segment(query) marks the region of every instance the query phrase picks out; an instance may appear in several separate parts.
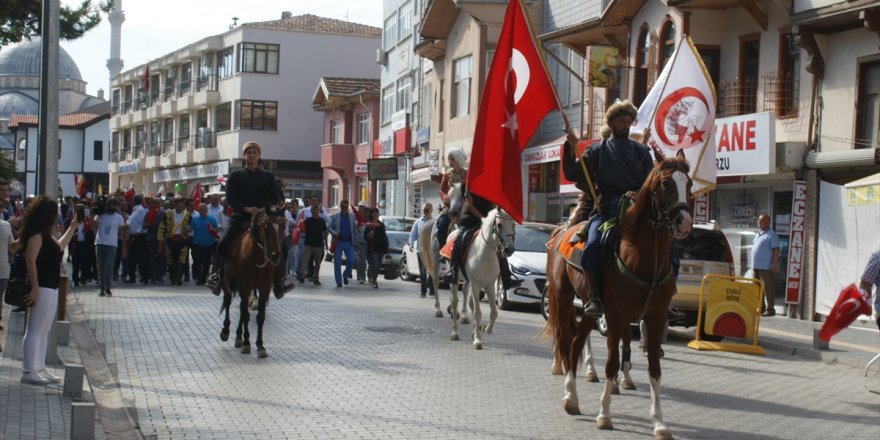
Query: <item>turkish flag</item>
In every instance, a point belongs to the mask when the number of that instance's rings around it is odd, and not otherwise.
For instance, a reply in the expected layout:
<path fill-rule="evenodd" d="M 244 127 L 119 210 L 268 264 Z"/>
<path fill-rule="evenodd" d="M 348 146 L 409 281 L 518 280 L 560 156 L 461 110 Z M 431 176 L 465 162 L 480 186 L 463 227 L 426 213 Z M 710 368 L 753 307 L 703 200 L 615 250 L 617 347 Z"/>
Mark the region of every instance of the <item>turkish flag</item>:
<path fill-rule="evenodd" d="M 493 60 L 490 66 L 479 108 L 468 173 L 468 189 L 499 206 L 520 224 L 523 219 L 523 204 L 521 160 L 521 152 L 546 114 L 552 110 L 559 109 L 558 101 L 541 56 L 536 46 L 533 32 L 519 0 L 512 0 L 508 5 Z"/>
<path fill-rule="evenodd" d="M 144 92 L 145 94 L 149 93 L 150 87 L 150 76 L 149 65 L 147 65 L 144 72 L 143 77 L 143 85 Z"/>
<path fill-rule="evenodd" d="M 196 184 L 192 190 L 191 194 L 191 198 L 193 201 L 195 207 L 198 208 L 198 206 L 201 202 L 201 186 L 198 182 Z"/>
<path fill-rule="evenodd" d="M 849 284 L 840 294 L 835 304 L 831 310 L 818 334 L 819 338 L 825 341 L 829 341 L 831 337 L 854 322 L 857 317 L 863 314 L 870 315 L 871 311 L 871 307 L 865 300 L 859 292 L 855 284 Z"/>

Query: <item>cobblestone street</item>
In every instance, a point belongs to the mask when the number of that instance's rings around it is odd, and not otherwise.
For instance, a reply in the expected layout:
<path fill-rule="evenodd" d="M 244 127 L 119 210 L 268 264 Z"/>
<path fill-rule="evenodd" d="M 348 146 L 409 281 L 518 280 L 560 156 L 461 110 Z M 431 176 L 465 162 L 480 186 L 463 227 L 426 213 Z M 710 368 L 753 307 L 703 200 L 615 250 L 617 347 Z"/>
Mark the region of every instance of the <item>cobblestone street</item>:
<path fill-rule="evenodd" d="M 233 337 L 221 343 L 220 299 L 197 287 L 117 285 L 112 298 L 101 298 L 89 288 L 79 288 L 75 294 L 100 342 L 106 344 L 107 362 L 115 368 L 125 402 L 136 409 L 138 425 L 145 438 L 605 438 L 645 438 L 651 436 L 646 364 L 642 355 L 634 355 L 634 379 L 640 389 L 613 398 L 614 432 L 597 432 L 594 421 L 602 385 L 579 380 L 582 416 L 567 416 L 562 409 L 562 377 L 550 375 L 549 342 L 537 339 L 544 320 L 535 310 L 500 311 L 494 334 L 484 338 L 484 351 L 472 350 L 466 325 L 461 342 L 449 342 L 450 319 L 433 318 L 433 298 L 419 298 L 417 284 L 385 281 L 378 290 L 355 284 L 344 288 L 300 286 L 281 301 L 271 300 L 264 332 L 269 359 L 240 354 L 233 346 L 238 304 L 233 307 Z M 878 377 L 864 378 L 858 369 L 807 360 L 772 351 L 763 357 L 685 349 L 686 340 L 673 338 L 666 347 L 662 393 L 665 418 L 677 438 L 799 438 L 880 438 Z M 592 345 L 604 348 L 604 338 L 594 332 Z M 597 362 L 604 363 L 604 350 L 597 350 Z M 448 291 L 440 290 L 442 303 L 448 303 Z M 252 344 L 257 334 L 252 314 Z M 331 279 L 325 266 L 325 280 Z"/>

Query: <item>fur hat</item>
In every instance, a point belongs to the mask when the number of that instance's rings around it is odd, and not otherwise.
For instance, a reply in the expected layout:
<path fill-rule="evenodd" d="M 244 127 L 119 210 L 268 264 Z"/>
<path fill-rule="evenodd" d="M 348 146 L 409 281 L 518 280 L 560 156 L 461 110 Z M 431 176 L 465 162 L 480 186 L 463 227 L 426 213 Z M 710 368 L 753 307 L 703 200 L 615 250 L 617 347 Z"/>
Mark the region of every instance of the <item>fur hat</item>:
<path fill-rule="evenodd" d="M 246 143 L 243 146 L 242 154 L 244 155 L 247 151 L 248 149 L 253 148 L 257 149 L 257 150 L 261 155 L 261 148 L 260 144 L 254 141 L 250 141 Z"/>
<path fill-rule="evenodd" d="M 622 101 L 618 100 L 608 108 L 605 114 L 605 122 L 610 125 L 611 121 L 616 117 L 622 114 L 629 115 L 635 120 L 637 117 L 638 110 L 630 100 L 626 100 Z"/>

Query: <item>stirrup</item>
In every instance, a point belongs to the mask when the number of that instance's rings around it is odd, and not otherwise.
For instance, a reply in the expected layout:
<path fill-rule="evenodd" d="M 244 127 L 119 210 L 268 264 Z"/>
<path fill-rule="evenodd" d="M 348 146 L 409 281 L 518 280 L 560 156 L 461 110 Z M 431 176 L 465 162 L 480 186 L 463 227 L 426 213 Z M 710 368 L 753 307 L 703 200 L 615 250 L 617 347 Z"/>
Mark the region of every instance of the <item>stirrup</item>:
<path fill-rule="evenodd" d="M 597 299 L 591 299 L 588 303 L 584 310 L 584 314 L 588 316 L 593 318 L 598 319 L 603 315 L 602 306 L 601 302 Z"/>
<path fill-rule="evenodd" d="M 276 285 L 273 289 L 276 299 L 280 299 L 284 297 L 285 294 L 291 291 L 295 288 L 295 283 L 293 278 L 289 275 L 285 275 L 282 279 L 280 285 Z"/>
<path fill-rule="evenodd" d="M 221 278 L 219 273 L 212 273 L 207 279 L 205 284 L 211 291 L 215 295 L 219 295 L 221 290 L 220 286 L 220 282 Z"/>

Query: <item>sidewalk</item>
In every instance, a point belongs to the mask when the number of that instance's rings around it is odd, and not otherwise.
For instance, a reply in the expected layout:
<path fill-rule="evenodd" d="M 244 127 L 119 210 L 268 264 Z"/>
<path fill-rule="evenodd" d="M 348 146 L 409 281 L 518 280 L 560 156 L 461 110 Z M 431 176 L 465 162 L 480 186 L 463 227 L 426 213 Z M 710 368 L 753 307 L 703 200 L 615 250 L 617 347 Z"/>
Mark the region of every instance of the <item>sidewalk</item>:
<path fill-rule="evenodd" d="M 12 307 L 4 305 L 2 315 L 2 324 L 5 328 L 0 334 L 0 341 L 3 351 L 0 360 L 0 439 L 70 439 L 72 398 L 63 397 L 64 364 L 80 364 L 80 359 L 77 348 L 72 337 L 68 346 L 58 346 L 58 355 L 63 363 L 56 365 L 48 365 L 48 370 L 62 379 L 62 383 L 39 386 L 21 384 L 22 339 L 24 331 L 25 313 L 11 313 Z M 106 439 L 100 420 L 95 421 L 95 439 Z M 76 401 L 93 401 L 91 393 L 84 393 L 83 397 Z"/>
<path fill-rule="evenodd" d="M 813 347 L 813 331 L 821 329 L 823 323 L 798 320 L 777 315 L 772 317 L 761 317 L 758 335 L 758 344 L 766 350 L 785 353 L 809 359 L 817 360 L 831 364 L 839 364 L 854 368 L 863 369 L 867 363 L 880 352 L 880 331 L 872 320 L 858 319 L 849 327 L 836 334 L 828 344 L 828 350 L 820 350 Z M 687 340 L 693 338 L 693 329 L 686 329 L 679 327 L 672 327 L 670 331 Z M 872 366 L 871 375 L 880 373 L 880 360 Z"/>

